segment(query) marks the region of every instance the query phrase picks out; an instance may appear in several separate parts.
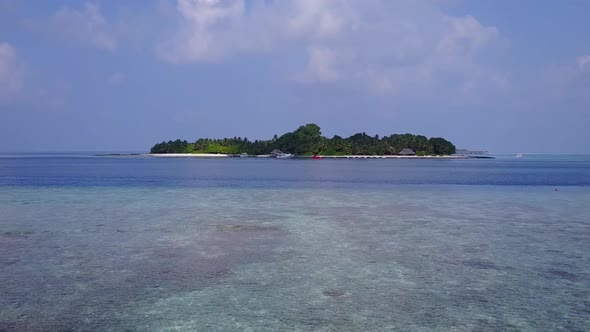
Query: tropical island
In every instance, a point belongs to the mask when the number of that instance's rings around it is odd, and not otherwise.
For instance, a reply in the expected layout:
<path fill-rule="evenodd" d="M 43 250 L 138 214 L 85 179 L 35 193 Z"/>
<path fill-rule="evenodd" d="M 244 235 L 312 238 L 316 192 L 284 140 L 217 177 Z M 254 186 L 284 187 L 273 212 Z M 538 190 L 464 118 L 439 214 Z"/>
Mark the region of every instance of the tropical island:
<path fill-rule="evenodd" d="M 157 143 L 150 150 L 150 154 L 195 154 L 218 155 L 268 155 L 275 151 L 279 151 L 297 156 L 352 156 L 356 155 L 377 156 L 414 155 L 419 156 L 447 156 L 456 153 L 456 147 L 449 141 L 440 137 L 434 137 L 428 138 L 422 135 L 404 134 L 395 134 L 388 136 L 379 137 L 379 135 L 371 136 L 364 133 L 358 133 L 346 138 L 336 135 L 331 138 L 322 137 L 320 126 L 314 124 L 306 124 L 293 131 L 280 136 L 274 135 L 273 139 L 251 141 L 246 138 L 239 137 L 216 139 L 200 138 L 193 143 L 179 139 L 172 141 Z"/>

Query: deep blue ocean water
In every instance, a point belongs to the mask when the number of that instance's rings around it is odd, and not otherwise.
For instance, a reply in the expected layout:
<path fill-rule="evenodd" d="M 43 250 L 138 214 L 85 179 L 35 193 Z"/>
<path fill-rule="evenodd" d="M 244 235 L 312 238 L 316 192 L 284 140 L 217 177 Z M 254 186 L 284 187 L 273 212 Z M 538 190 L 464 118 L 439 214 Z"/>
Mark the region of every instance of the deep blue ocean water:
<path fill-rule="evenodd" d="M 256 159 L 179 159 L 136 157 L 99 157 L 88 154 L 0 154 L 0 331 L 371 331 L 404 330 L 427 331 L 590 331 L 590 156 L 499 155 L 493 160 L 285 160 Z"/>

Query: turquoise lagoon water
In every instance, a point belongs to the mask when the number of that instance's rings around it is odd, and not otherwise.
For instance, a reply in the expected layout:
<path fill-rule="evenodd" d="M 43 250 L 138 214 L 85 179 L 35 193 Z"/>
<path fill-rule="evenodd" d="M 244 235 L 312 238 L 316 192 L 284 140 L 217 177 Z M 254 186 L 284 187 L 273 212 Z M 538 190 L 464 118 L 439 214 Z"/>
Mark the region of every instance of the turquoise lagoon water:
<path fill-rule="evenodd" d="M 430 331 L 586 331 L 590 329 L 590 157 L 574 156 L 502 157 L 492 160 L 304 160 L 107 158 L 85 155 L 5 155 L 0 158 L 0 331 L 382 331 L 395 330 Z"/>

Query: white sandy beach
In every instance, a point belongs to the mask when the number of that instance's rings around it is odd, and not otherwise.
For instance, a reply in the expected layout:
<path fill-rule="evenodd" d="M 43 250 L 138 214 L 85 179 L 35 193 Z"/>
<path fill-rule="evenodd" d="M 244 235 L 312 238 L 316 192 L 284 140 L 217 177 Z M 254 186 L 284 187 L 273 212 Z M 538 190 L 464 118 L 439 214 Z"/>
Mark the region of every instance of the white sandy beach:
<path fill-rule="evenodd" d="M 191 157 L 192 158 L 222 158 L 229 157 L 229 155 L 227 154 L 201 154 L 179 153 L 169 153 L 167 154 L 146 154 L 146 156 L 157 157 L 179 158 Z"/>
<path fill-rule="evenodd" d="M 319 156 L 327 159 L 472 159 L 473 157 L 462 155 L 447 155 L 427 156 L 415 156 L 393 155 L 347 155 L 343 156 Z"/>
<path fill-rule="evenodd" d="M 451 156 L 447 155 L 431 156 L 415 156 L 393 155 L 346 155 L 342 156 L 320 156 L 318 157 L 326 158 L 349 159 L 465 159 L 465 156 Z"/>
<path fill-rule="evenodd" d="M 319 155 L 319 157 L 329 159 L 467 159 L 470 157 L 457 155 L 424 156 L 414 156 L 392 155 L 355 155 L 333 156 L 325 156 Z M 228 154 L 201 154 L 179 153 L 170 153 L 168 154 L 144 154 L 147 156 L 165 158 L 225 158 L 233 156 Z M 269 158 L 269 155 L 251 155 L 250 158 Z M 295 158 L 310 158 L 313 156 L 299 156 Z"/>

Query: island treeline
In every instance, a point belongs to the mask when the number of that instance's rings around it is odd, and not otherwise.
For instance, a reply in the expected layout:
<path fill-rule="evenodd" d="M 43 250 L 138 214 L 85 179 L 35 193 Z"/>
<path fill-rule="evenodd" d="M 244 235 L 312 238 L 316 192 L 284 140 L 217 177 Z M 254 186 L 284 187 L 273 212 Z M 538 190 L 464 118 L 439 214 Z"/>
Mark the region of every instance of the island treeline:
<path fill-rule="evenodd" d="M 377 135 L 371 136 L 363 132 L 344 138 L 337 135 L 331 138 L 327 138 L 321 135 L 321 128 L 314 123 L 300 126 L 297 130 L 285 134 L 279 137 L 275 135 L 271 140 L 259 140 L 251 141 L 246 138 L 239 137 L 219 139 L 213 139 L 201 138 L 192 143 L 181 139 L 155 144 L 149 151 L 154 154 L 171 153 L 199 153 L 222 154 L 240 154 L 245 153 L 253 155 L 266 155 L 275 149 L 299 155 L 395 155 L 405 148 L 412 149 L 418 155 L 449 155 L 456 152 L 455 146 L 446 139 L 438 137 L 428 138 L 422 135 L 404 134 L 397 134 L 381 137 Z"/>

